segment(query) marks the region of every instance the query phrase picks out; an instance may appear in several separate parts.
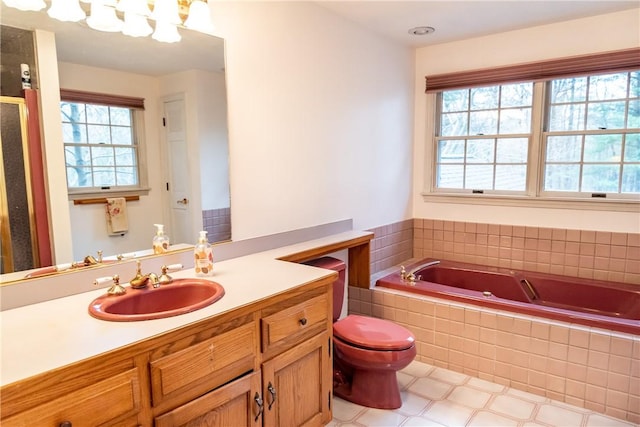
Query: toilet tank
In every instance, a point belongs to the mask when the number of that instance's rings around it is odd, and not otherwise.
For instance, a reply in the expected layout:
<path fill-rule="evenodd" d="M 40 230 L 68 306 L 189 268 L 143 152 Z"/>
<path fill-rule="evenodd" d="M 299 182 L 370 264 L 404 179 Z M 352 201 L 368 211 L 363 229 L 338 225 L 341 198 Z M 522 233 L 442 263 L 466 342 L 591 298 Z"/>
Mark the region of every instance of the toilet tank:
<path fill-rule="evenodd" d="M 333 270 L 338 272 L 338 278 L 333 285 L 333 321 L 335 322 L 340 316 L 342 310 L 346 278 L 346 266 L 344 262 L 336 258 L 326 256 L 302 263 L 308 265 Z"/>

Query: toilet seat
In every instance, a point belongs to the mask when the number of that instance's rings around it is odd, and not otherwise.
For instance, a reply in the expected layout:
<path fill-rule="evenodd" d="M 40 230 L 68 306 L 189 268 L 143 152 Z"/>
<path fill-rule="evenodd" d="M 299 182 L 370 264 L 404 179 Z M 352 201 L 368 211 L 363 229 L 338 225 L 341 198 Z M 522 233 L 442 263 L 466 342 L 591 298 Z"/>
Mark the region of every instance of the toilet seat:
<path fill-rule="evenodd" d="M 345 318 L 334 323 L 333 328 L 334 336 L 347 343 L 365 349 L 384 351 L 398 351 L 405 350 L 412 347 L 415 341 L 415 337 L 410 331 L 403 327 L 386 320 L 356 315 L 348 315 Z"/>

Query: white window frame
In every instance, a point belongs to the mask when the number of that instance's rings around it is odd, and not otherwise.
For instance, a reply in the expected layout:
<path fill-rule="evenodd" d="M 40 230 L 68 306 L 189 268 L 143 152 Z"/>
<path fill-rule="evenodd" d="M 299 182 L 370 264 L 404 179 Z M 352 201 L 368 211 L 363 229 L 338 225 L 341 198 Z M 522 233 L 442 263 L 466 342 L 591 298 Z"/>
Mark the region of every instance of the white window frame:
<path fill-rule="evenodd" d="M 90 187 L 83 188 L 77 187 L 69 187 L 67 181 L 67 191 L 69 200 L 79 200 L 91 198 L 112 197 L 141 196 L 148 195 L 150 189 L 148 183 L 148 176 L 146 160 L 146 143 L 144 124 L 144 110 L 130 107 L 123 107 L 130 109 L 132 114 L 133 139 L 136 146 L 137 160 L 138 185 L 130 186 L 112 186 L 108 188 Z M 121 106 L 98 102 L 69 100 L 64 102 L 74 102 L 94 105 Z"/>
<path fill-rule="evenodd" d="M 640 212 L 640 197 L 636 195 L 618 195 L 614 198 L 592 198 L 590 193 L 580 194 L 576 193 L 542 192 L 542 182 L 544 170 L 544 149 L 545 145 L 544 114 L 547 106 L 545 81 L 534 81 L 531 124 L 532 128 L 529 145 L 526 192 L 518 194 L 493 190 L 481 194 L 473 193 L 470 189 L 460 190 L 436 189 L 436 169 L 437 149 L 436 136 L 439 111 L 438 97 L 436 93 L 427 93 L 425 98 L 427 115 L 425 119 L 425 162 L 424 189 L 421 194 L 425 202 L 453 203 L 504 206 L 598 210 L 629 212 Z"/>

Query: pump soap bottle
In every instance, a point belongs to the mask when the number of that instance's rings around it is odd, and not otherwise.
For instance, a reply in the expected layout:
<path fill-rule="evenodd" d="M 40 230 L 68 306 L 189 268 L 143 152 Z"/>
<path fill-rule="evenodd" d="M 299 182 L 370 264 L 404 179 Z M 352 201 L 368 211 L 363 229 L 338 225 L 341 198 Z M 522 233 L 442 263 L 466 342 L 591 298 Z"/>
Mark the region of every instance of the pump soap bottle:
<path fill-rule="evenodd" d="M 152 243 L 154 254 L 161 254 L 167 252 L 169 248 L 170 244 L 169 237 L 164 234 L 164 228 L 163 224 L 153 224 L 157 229 L 156 234 L 153 239 Z"/>
<path fill-rule="evenodd" d="M 198 242 L 194 249 L 194 263 L 196 276 L 201 277 L 213 276 L 213 250 L 207 239 L 207 231 L 200 231 Z"/>

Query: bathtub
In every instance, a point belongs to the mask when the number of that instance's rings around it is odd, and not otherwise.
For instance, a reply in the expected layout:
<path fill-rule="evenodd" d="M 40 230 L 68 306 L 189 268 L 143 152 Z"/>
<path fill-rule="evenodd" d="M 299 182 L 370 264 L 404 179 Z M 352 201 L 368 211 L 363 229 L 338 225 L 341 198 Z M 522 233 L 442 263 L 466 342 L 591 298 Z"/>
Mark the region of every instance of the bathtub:
<path fill-rule="evenodd" d="M 376 286 L 384 287 L 502 310 L 633 334 L 640 335 L 640 286 L 629 284 L 591 280 L 533 272 L 521 271 L 442 260 L 426 259 L 406 267 L 407 272 L 415 271 L 415 283 L 402 279 L 399 272 L 390 274 L 377 280 Z M 423 268 L 419 266 L 433 264 Z"/>

